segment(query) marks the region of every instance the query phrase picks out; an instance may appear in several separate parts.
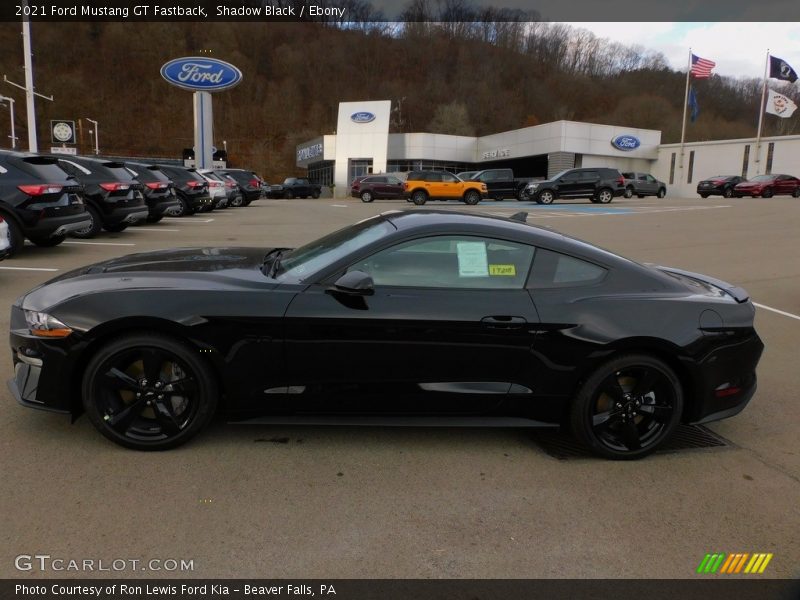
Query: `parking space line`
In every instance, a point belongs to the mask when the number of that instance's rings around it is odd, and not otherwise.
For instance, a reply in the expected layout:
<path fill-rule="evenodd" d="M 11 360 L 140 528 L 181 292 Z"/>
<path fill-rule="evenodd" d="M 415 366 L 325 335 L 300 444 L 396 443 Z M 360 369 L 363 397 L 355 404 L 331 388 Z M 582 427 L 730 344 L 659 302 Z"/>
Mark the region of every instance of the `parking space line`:
<path fill-rule="evenodd" d="M 23 267 L 18 267 L 0 266 L 0 269 L 5 270 L 9 270 L 32 271 L 36 271 L 55 272 L 60 270 L 56 268 L 45 268 Z"/>
<path fill-rule="evenodd" d="M 759 308 L 779 314 L 793 319 L 800 320 L 800 316 L 787 312 L 758 303 L 754 302 L 753 301 L 753 305 Z"/>
<path fill-rule="evenodd" d="M 190 219 L 178 217 L 165 217 L 163 220 L 172 222 L 179 221 L 183 224 L 206 224 L 214 221 L 214 219 Z"/>
<path fill-rule="evenodd" d="M 338 204 L 332 204 L 329 206 L 336 207 L 344 207 L 344 208 L 348 207 L 348 205 Z"/>
<path fill-rule="evenodd" d="M 74 241 L 66 241 L 62 244 L 79 245 L 86 245 L 109 246 L 134 246 L 137 244 L 131 243 L 122 243 L 100 242 L 96 242 Z"/>
<path fill-rule="evenodd" d="M 132 232 L 139 231 L 165 232 L 179 232 L 179 229 L 155 228 L 134 227 L 127 230 Z"/>

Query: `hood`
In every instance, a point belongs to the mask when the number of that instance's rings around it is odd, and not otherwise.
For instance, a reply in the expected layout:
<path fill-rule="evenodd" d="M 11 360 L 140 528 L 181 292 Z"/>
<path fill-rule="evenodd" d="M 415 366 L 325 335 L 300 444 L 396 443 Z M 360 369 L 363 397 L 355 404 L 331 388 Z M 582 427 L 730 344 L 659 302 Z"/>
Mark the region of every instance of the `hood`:
<path fill-rule="evenodd" d="M 769 184 L 773 182 L 761 181 L 756 182 L 748 181 L 739 183 L 734 187 L 739 188 L 751 188 L 760 187 Z"/>
<path fill-rule="evenodd" d="M 270 248 L 229 247 L 225 248 L 181 248 L 128 255 L 82 267 L 63 274 L 39 286 L 18 300 L 17 304 L 32 310 L 44 310 L 69 299 L 87 294 L 128 289 L 173 289 L 177 290 L 228 289 L 257 286 L 261 288 L 270 281 L 260 271 L 263 260 Z"/>

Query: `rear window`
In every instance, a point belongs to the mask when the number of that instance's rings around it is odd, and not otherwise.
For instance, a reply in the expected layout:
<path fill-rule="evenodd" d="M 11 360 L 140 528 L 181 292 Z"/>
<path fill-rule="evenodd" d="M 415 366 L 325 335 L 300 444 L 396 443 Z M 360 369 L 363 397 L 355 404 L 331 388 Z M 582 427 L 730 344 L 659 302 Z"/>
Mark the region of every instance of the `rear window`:
<path fill-rule="evenodd" d="M 104 167 L 108 170 L 109 173 L 113 175 L 116 181 L 130 181 L 134 180 L 134 176 L 120 163 L 104 163 Z"/>
<path fill-rule="evenodd" d="M 25 172 L 43 181 L 50 183 L 55 183 L 62 182 L 71 177 L 67 172 L 60 168 L 55 160 L 49 159 L 42 157 L 30 157 L 15 162 L 18 167 Z"/>

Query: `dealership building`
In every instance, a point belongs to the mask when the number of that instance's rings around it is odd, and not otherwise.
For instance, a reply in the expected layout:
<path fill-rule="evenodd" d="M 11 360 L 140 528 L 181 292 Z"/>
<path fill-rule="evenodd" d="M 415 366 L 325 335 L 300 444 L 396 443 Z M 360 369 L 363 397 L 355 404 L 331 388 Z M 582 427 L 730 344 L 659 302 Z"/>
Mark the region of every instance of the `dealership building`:
<path fill-rule="evenodd" d="M 603 125 L 563 120 L 479 137 L 423 133 L 390 133 L 391 101 L 340 102 L 336 134 L 324 135 L 296 145 L 296 166 L 307 170 L 309 178 L 316 183 L 336 186 L 336 196 L 347 195 L 353 178 L 370 173 L 392 173 L 423 169 L 446 170 L 456 172 L 495 168 L 512 168 L 516 177 L 547 178 L 566 168 L 581 167 L 612 167 L 624 171 L 648 172 L 667 183 L 669 196 L 694 196 L 698 180 L 715 175 L 742 175 L 746 177 L 767 173 L 798 173 L 800 166 L 796 158 L 800 153 L 800 136 L 696 142 L 683 144 L 661 144 L 661 131 L 612 125 Z"/>

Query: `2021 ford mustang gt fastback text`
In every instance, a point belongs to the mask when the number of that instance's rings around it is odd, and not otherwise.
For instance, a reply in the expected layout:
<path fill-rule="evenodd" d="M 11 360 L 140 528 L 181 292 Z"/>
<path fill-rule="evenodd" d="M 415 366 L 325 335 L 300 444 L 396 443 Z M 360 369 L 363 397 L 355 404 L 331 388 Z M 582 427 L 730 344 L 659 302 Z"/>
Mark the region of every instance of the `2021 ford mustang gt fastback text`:
<path fill-rule="evenodd" d="M 587 243 L 513 219 L 432 210 L 383 213 L 298 248 L 190 248 L 131 255 L 102 262 L 61 275 L 20 298 L 11 309 L 11 343 L 16 375 L 8 384 L 22 405 L 79 416 L 83 410 L 104 435 L 125 447 L 164 450 L 189 440 L 220 410 L 233 422 L 268 417 L 272 423 L 376 422 L 477 423 L 489 425 L 565 426 L 594 453 L 610 458 L 636 458 L 648 454 L 668 439 L 680 422 L 700 423 L 736 415 L 756 392 L 756 368 L 763 346 L 753 327 L 754 308 L 744 290 L 704 275 L 636 263 Z"/>

